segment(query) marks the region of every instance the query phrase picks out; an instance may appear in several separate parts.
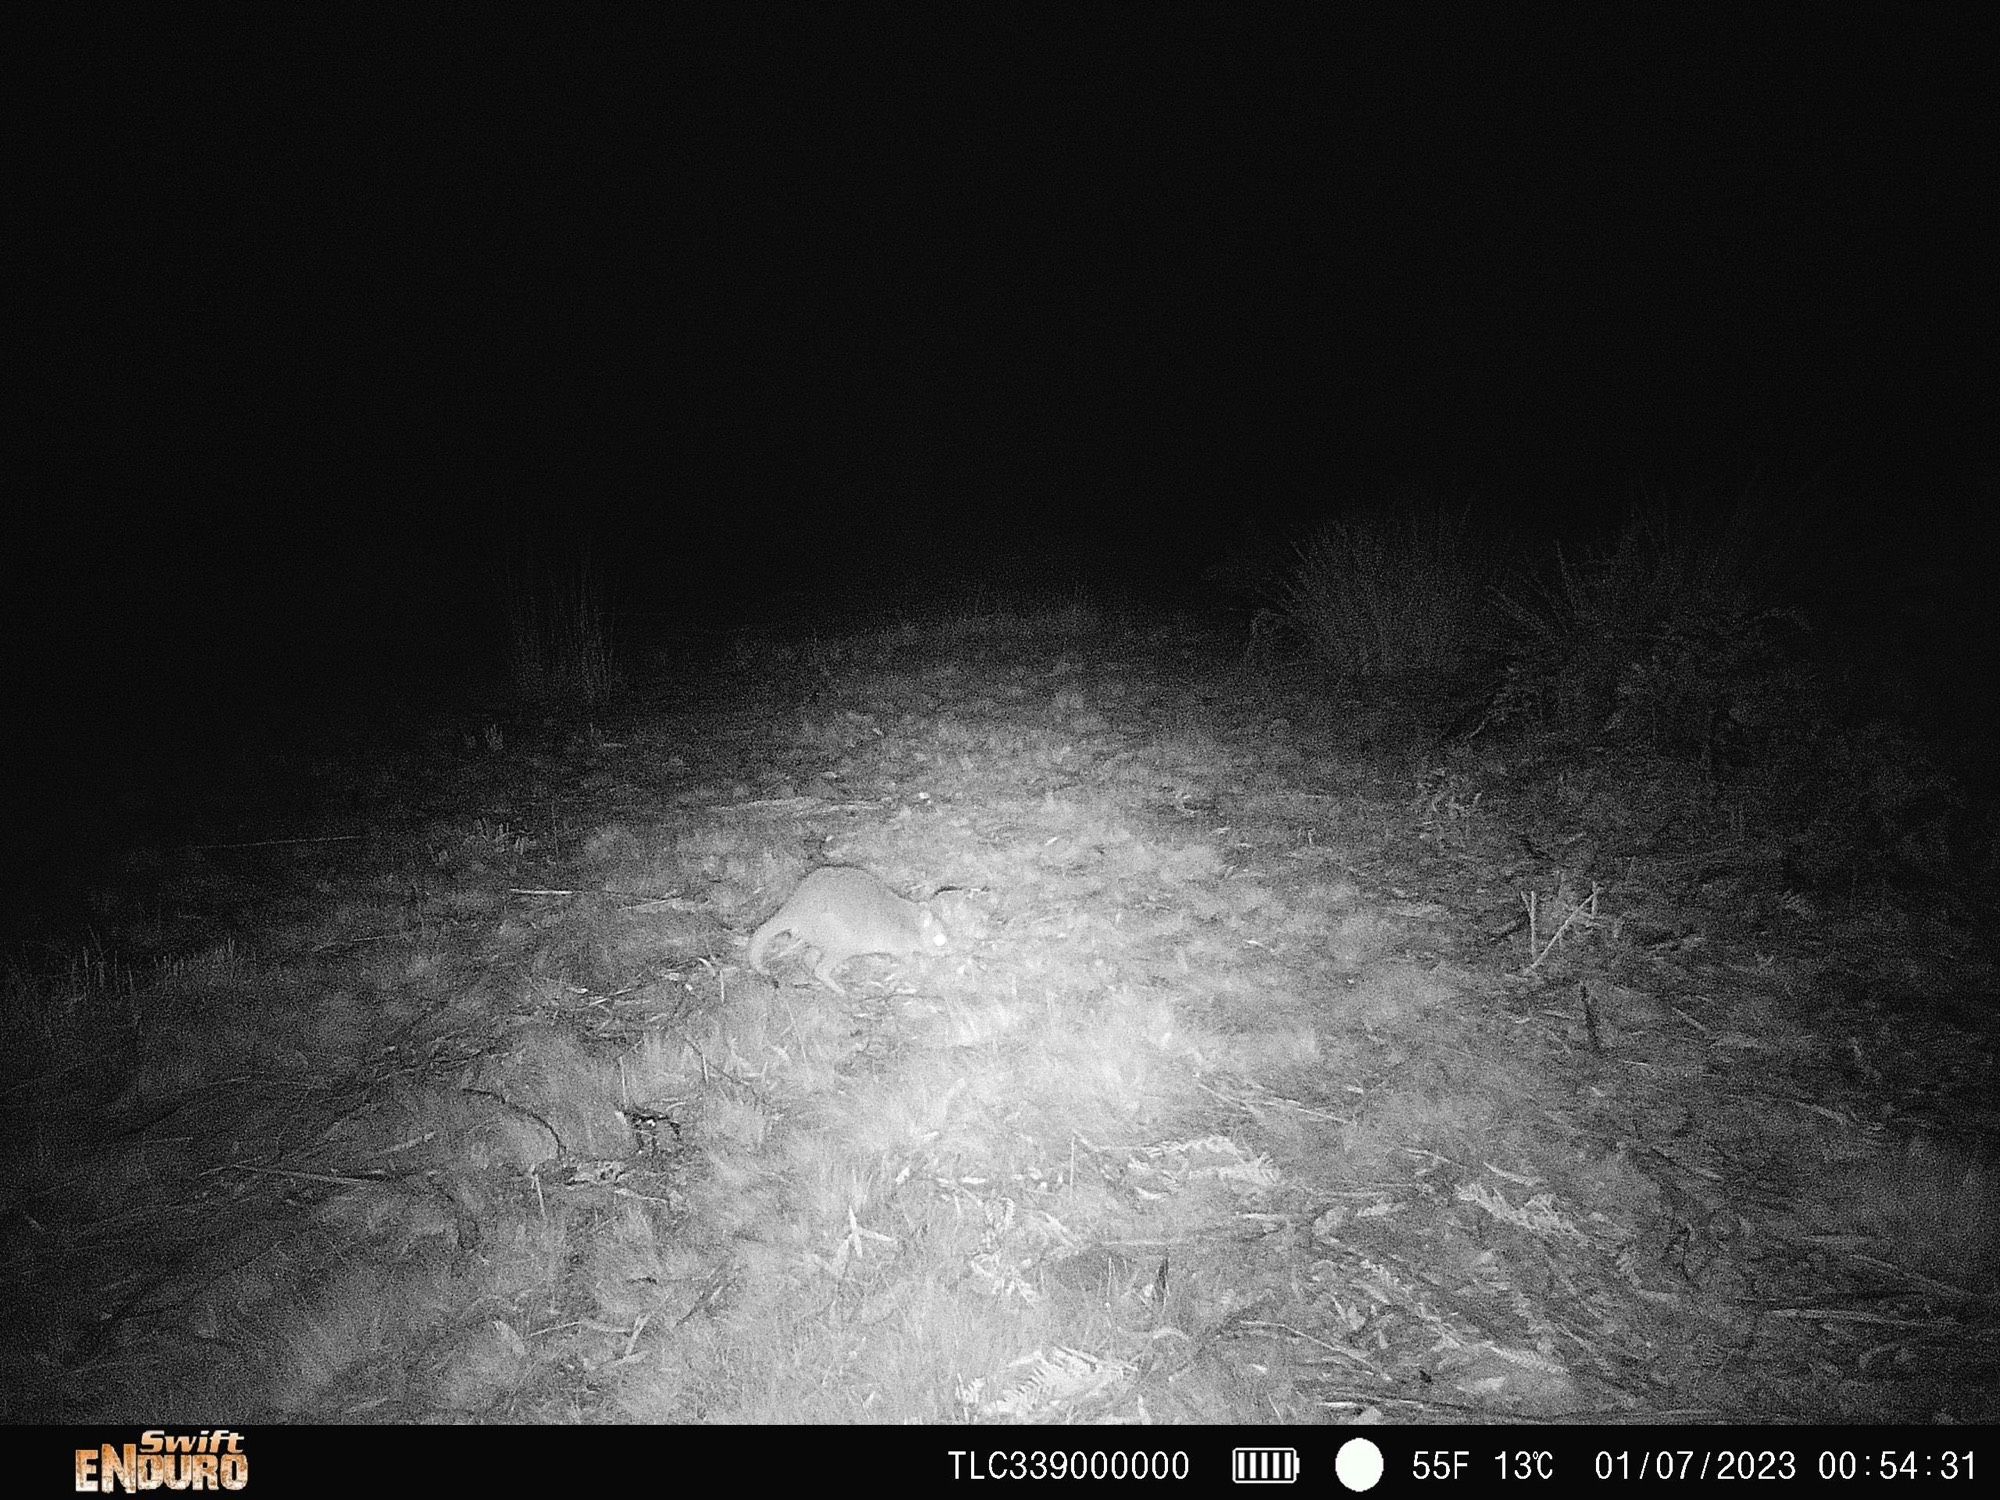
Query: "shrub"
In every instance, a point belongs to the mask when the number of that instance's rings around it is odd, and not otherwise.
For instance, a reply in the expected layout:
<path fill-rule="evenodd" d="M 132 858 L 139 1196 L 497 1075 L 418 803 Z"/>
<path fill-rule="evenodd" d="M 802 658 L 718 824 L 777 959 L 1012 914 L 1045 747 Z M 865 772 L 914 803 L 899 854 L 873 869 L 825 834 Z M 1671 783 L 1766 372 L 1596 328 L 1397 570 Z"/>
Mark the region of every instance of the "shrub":
<path fill-rule="evenodd" d="M 1494 602 L 1509 629 L 1506 674 L 1493 706 L 1494 723 L 1521 722 L 1635 743 L 1660 752 L 1708 751 L 1725 728 L 1752 729 L 1767 720 L 1766 704 L 1811 692 L 1795 647 L 1806 623 L 1793 612 L 1761 607 L 1751 596 L 1750 557 L 1742 528 L 1726 526 L 1692 536 L 1656 511 L 1635 513 L 1611 545 L 1574 561 L 1559 550 L 1551 575 L 1493 591 Z"/>
<path fill-rule="evenodd" d="M 1466 515 L 1428 507 L 1402 515 L 1377 515 L 1324 523 L 1297 549 L 1293 567 L 1273 590 L 1272 606 L 1315 658 L 1340 675 L 1378 679 L 1419 672 L 1445 674 L 1459 670 L 1475 653 L 1482 590 L 1466 559 Z"/>

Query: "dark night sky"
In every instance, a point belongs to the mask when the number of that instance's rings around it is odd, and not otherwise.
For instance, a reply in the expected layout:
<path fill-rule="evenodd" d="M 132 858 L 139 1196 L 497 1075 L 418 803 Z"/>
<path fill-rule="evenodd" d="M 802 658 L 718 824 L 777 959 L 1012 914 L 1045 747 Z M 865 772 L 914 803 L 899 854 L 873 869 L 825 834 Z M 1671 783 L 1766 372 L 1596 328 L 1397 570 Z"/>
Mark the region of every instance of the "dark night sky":
<path fill-rule="evenodd" d="M 868 34 L 761 7 L 718 29 L 523 36 L 471 29 L 362 36 L 283 29 L 199 40 L 105 32 L 50 58 L 16 222 L 32 390 L 18 463 L 25 611 L 80 660 L 151 681 L 376 660 L 484 628 L 496 546 L 593 535 L 637 602 L 743 614 L 773 581 L 865 595 L 981 570 L 1183 579 L 1258 516 L 1288 522 L 1412 476 L 1517 512 L 1523 530 L 1622 506 L 1635 482 L 1818 481 L 1859 509 L 1885 489 L 1955 495 L 1992 464 L 1992 34 L 1903 8 L 1876 24 L 1812 10 L 1755 30 L 1721 12 L 1580 30 L 1576 14 L 1402 36 L 1166 7 L 1079 8 L 1060 26 L 1001 7 L 951 7 Z"/>

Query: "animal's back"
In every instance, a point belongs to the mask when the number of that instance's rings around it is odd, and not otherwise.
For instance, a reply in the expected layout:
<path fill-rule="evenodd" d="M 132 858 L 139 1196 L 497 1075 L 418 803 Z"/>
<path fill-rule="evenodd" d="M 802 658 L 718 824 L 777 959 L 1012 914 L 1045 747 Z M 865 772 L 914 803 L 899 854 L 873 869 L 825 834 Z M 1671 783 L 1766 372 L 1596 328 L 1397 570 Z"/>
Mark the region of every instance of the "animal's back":
<path fill-rule="evenodd" d="M 820 951 L 820 960 L 814 969 L 814 976 L 838 993 L 844 993 L 832 973 L 851 959 L 865 953 L 903 954 L 943 949 L 947 941 L 942 925 L 926 907 L 897 895 L 873 875 L 857 867 L 827 866 L 810 872 L 783 906 L 752 935 L 746 957 L 755 972 L 767 973 L 764 962 L 770 943 L 783 933 Z"/>

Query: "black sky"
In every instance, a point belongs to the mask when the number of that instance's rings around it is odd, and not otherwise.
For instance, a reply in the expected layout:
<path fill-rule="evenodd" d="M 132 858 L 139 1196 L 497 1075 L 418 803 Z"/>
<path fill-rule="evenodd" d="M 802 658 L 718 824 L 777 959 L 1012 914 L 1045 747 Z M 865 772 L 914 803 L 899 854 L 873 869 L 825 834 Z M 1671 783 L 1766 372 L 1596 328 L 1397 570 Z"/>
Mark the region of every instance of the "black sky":
<path fill-rule="evenodd" d="M 961 575 L 1186 579 L 1258 517 L 1285 524 L 1412 479 L 1517 511 L 1524 529 L 1622 505 L 1634 483 L 1813 482 L 1840 496 L 1963 494 L 1992 465 L 1992 31 L 1959 11 L 1797 12 L 1778 23 L 1720 14 L 1426 24 L 1391 37 L 1334 9 L 1122 7 L 939 7 L 926 21 L 747 6 L 697 30 L 666 22 L 521 35 L 478 13 L 367 35 L 271 13 L 224 38 L 103 31 L 49 56 L 15 215 L 28 398 L 15 471 L 31 578 L 16 597 L 85 652 L 127 642 L 152 677 L 212 660 L 313 664 L 486 629 L 496 550 L 590 536 L 644 603 L 746 611 L 772 581 L 857 593 Z"/>

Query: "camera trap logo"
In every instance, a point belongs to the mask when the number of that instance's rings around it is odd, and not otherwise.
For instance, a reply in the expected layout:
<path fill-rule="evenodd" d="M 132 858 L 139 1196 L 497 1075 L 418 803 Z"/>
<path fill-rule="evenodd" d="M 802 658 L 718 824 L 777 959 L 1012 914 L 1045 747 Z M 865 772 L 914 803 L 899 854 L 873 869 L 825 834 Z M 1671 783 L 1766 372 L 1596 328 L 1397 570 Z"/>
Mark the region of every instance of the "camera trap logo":
<path fill-rule="evenodd" d="M 219 1428 L 177 1435 L 158 1428 L 143 1431 L 136 1442 L 75 1449 L 75 1491 L 80 1494 L 128 1494 L 156 1491 L 241 1491 L 248 1483 L 248 1463 L 241 1433 Z"/>

